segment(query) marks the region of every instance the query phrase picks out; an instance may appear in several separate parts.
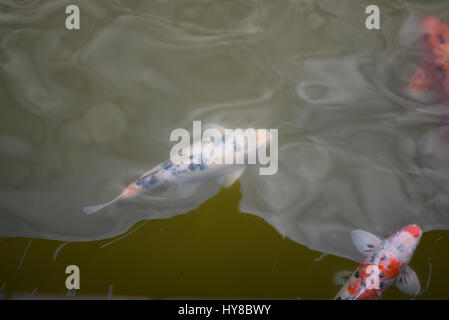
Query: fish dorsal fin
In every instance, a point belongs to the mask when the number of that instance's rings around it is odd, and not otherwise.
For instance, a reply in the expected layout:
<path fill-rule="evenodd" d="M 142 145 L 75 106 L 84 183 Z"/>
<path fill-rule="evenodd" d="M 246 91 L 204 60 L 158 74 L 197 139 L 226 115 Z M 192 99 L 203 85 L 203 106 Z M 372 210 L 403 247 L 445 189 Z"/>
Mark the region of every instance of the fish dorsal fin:
<path fill-rule="evenodd" d="M 242 174 L 245 168 L 244 167 L 239 169 L 238 169 L 229 174 L 225 176 L 220 179 L 220 184 L 225 188 L 230 187 Z"/>
<path fill-rule="evenodd" d="M 421 290 L 420 283 L 418 277 L 416 273 L 411 267 L 407 266 L 406 266 L 399 276 L 396 279 L 395 283 L 398 289 L 403 292 L 409 295 L 417 295 Z"/>
<path fill-rule="evenodd" d="M 360 252 L 365 256 L 368 256 L 374 252 L 379 246 L 382 241 L 376 236 L 366 231 L 362 230 L 355 230 L 351 232 L 351 237 L 353 242 L 355 246 L 358 250 Z"/>
<path fill-rule="evenodd" d="M 348 281 L 352 274 L 352 272 L 345 270 L 341 271 L 336 272 L 333 278 L 333 281 L 336 286 L 342 286 Z"/>

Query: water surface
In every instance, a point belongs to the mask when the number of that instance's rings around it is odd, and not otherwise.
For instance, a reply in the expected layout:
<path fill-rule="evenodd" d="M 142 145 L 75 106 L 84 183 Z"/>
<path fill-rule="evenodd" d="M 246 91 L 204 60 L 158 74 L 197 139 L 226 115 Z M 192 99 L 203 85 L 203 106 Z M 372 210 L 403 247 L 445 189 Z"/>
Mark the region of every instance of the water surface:
<path fill-rule="evenodd" d="M 420 64 L 419 23 L 423 15 L 436 15 L 449 24 L 448 1 L 375 1 L 381 10 L 381 30 L 364 29 L 365 7 L 373 1 L 74 1 L 81 9 L 81 31 L 65 30 L 65 1 L 4 1 L 0 2 L 0 195 L 0 222 L 1 250 L 0 288 L 9 292 L 64 292 L 64 263 L 80 264 L 87 294 L 106 294 L 110 289 L 123 295 L 157 297 L 239 297 L 330 298 L 337 290 L 331 282 L 332 274 L 344 268 L 355 268 L 356 264 L 343 258 L 360 259 L 348 236 L 351 230 L 361 228 L 384 237 L 408 223 L 418 223 L 425 231 L 449 229 L 449 147 L 436 135 L 444 109 L 435 96 L 415 97 L 407 91 L 408 82 Z M 167 159 L 170 150 L 169 133 L 176 128 L 191 128 L 193 119 L 229 128 L 279 128 L 279 172 L 273 176 L 259 176 L 257 167 L 250 167 L 231 190 L 221 190 L 216 180 L 205 183 L 189 197 L 180 198 L 173 194 L 167 200 L 147 195 L 134 203 L 86 217 L 81 207 L 108 201 L 146 170 Z M 426 233 L 413 261 L 424 288 L 430 268 L 432 279 L 423 297 L 449 298 L 446 282 L 447 231 Z M 140 225 L 135 233 L 99 250 L 102 245 Z M 392 288 L 385 297 L 404 297 Z M 60 249 L 54 263 L 54 251 L 66 241 L 71 242 Z M 323 252 L 329 255 L 315 261 Z"/>

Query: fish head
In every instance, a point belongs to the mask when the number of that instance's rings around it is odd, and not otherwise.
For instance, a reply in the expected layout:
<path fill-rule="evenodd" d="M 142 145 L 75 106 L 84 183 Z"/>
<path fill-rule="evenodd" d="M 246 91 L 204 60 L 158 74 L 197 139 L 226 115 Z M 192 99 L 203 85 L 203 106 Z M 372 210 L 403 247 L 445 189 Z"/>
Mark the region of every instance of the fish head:
<path fill-rule="evenodd" d="M 413 224 L 404 227 L 399 230 L 391 236 L 390 235 L 389 241 L 388 250 L 390 254 L 395 259 L 391 259 L 390 263 L 398 264 L 402 267 L 408 264 L 412 258 L 418 244 L 419 244 L 422 234 L 422 229 L 418 226 Z"/>
<path fill-rule="evenodd" d="M 423 39 L 423 44 L 424 62 L 428 64 L 441 65 L 445 65 L 449 64 L 449 27 L 438 19 L 432 16 L 428 16 L 423 19 L 421 23 L 421 27 Z"/>

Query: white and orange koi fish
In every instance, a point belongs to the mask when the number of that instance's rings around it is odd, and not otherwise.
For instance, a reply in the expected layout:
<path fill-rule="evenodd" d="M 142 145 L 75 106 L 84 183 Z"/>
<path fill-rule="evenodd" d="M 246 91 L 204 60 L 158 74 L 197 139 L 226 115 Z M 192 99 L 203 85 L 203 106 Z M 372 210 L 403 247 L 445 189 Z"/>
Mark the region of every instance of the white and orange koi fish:
<path fill-rule="evenodd" d="M 344 284 L 334 299 L 341 300 L 363 300 L 374 299 L 380 296 L 385 289 L 394 282 L 399 290 L 411 295 L 417 295 L 420 291 L 420 282 L 415 272 L 408 265 L 421 238 L 422 230 L 416 225 L 408 225 L 387 238 L 383 241 L 374 235 L 368 232 L 360 230 L 352 231 L 351 236 L 354 244 L 359 251 L 366 256 L 365 260 L 361 264 L 354 273 L 339 272 L 334 279 L 337 284 Z"/>
<path fill-rule="evenodd" d="M 189 188 L 189 183 L 195 183 L 200 182 L 206 179 L 217 178 L 222 187 L 230 187 L 241 175 L 245 168 L 245 164 L 225 164 L 226 152 L 231 149 L 225 147 L 225 135 L 222 140 L 204 142 L 200 141 L 201 147 L 196 149 L 194 143 L 189 150 L 201 150 L 199 154 L 187 155 L 179 160 L 176 164 L 169 160 L 162 163 L 145 173 L 139 178 L 131 184 L 118 196 L 110 202 L 93 206 L 84 207 L 85 214 L 92 214 L 114 203 L 133 198 L 145 191 L 149 191 L 164 186 L 182 183 L 184 188 Z M 243 152 L 243 156 L 247 155 L 249 149 L 245 148 L 245 142 L 233 138 L 233 148 L 232 152 L 236 155 Z M 264 137 L 264 141 L 257 136 L 257 148 L 264 144 L 268 145 L 270 140 L 270 136 Z M 220 161 L 213 155 L 218 155 L 221 157 Z M 217 127 L 221 130 L 223 129 L 215 125 L 210 125 Z"/>

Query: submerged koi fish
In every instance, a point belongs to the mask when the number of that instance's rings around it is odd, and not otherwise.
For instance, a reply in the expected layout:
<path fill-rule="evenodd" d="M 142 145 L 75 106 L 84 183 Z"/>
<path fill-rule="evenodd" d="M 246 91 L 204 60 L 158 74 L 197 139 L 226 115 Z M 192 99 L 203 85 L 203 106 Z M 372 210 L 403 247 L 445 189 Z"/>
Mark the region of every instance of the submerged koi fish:
<path fill-rule="evenodd" d="M 145 191 L 152 190 L 164 186 L 178 184 L 182 183 L 184 189 L 193 188 L 193 183 L 197 183 L 206 179 L 217 178 L 222 187 L 230 187 L 241 175 L 245 169 L 245 165 L 239 164 L 225 164 L 226 152 L 231 150 L 225 147 L 225 137 L 223 134 L 223 139 L 219 141 L 198 142 L 197 144 L 201 144 L 201 148 L 197 148 L 193 144 L 189 150 L 196 150 L 200 149 L 201 153 L 186 156 L 180 159 L 179 163 L 175 164 L 170 160 L 165 161 L 147 172 L 130 185 L 118 196 L 108 203 L 92 206 L 84 207 L 85 214 L 92 214 L 114 203 L 133 198 Z M 245 148 L 245 142 L 233 138 L 233 148 L 232 152 L 236 155 L 239 153 L 246 155 L 250 152 L 256 151 Z M 270 136 L 264 136 L 261 138 L 258 134 L 257 139 L 257 148 L 263 145 L 268 145 L 270 141 Z M 220 161 L 212 155 L 221 155 Z M 219 128 L 222 132 L 222 127 L 211 125 Z"/>
<path fill-rule="evenodd" d="M 382 241 L 374 235 L 368 232 L 360 230 L 351 231 L 351 236 L 354 244 L 359 251 L 367 257 L 354 273 L 341 272 L 337 273 L 334 279 L 337 284 L 344 284 L 334 299 L 355 300 L 375 299 L 380 296 L 385 289 L 394 282 L 399 290 L 411 295 L 417 295 L 420 291 L 420 282 L 415 272 L 408 265 L 420 240 L 423 231 L 416 225 L 408 225 Z"/>
<path fill-rule="evenodd" d="M 415 73 L 409 87 L 412 92 L 424 92 L 432 88 L 436 91 L 439 97 L 445 105 L 449 107 L 449 26 L 445 24 L 436 18 L 431 16 L 427 16 L 421 21 L 422 43 L 422 48 L 423 64 Z M 442 129 L 446 129 L 449 124 L 449 110 L 444 117 L 442 125 Z"/>

